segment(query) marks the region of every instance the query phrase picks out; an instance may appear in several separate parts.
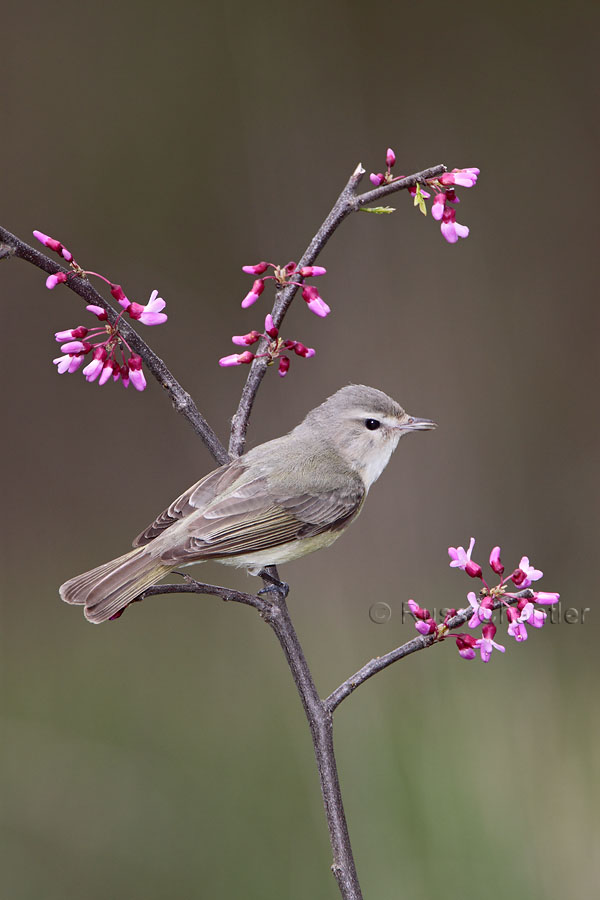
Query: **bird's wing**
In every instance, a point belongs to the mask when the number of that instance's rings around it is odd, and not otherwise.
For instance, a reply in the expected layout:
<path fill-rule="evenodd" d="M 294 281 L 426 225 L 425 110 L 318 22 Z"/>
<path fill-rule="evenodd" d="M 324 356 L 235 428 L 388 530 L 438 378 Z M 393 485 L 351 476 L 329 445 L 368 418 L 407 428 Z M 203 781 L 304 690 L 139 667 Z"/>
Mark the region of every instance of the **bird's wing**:
<path fill-rule="evenodd" d="M 152 541 L 162 532 L 192 513 L 205 508 L 214 500 L 216 496 L 228 488 L 244 472 L 244 466 L 236 460 L 213 471 L 194 484 L 176 499 L 145 529 L 137 536 L 133 542 L 134 547 L 142 546 Z"/>
<path fill-rule="evenodd" d="M 174 542 L 159 553 L 162 562 L 175 564 L 228 556 L 245 555 L 254 551 L 268 550 L 291 541 L 342 528 L 360 509 L 366 492 L 360 478 L 346 480 L 343 485 L 312 493 L 308 490 L 291 496 L 283 489 L 274 489 L 263 473 L 251 481 L 245 481 L 230 491 L 226 497 L 217 499 L 201 512 L 192 513 L 173 533 Z"/>

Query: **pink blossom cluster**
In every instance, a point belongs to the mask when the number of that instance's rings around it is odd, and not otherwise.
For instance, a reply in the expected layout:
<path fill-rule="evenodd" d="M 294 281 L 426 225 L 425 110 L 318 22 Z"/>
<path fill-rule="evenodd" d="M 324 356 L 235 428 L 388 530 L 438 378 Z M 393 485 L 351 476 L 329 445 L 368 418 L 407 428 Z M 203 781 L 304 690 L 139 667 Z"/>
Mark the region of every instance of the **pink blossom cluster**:
<path fill-rule="evenodd" d="M 119 328 L 119 322 L 126 311 L 131 319 L 148 326 L 163 324 L 169 318 L 163 311 L 166 305 L 156 290 L 152 291 L 148 302 L 144 305 L 128 300 L 121 286 L 112 282 L 103 275 L 82 269 L 62 243 L 37 230 L 32 233 L 45 246 L 60 254 L 70 265 L 73 273 L 81 277 L 92 275 L 101 279 L 108 285 L 112 296 L 123 309 L 113 323 L 109 324 L 107 309 L 96 305 L 88 305 L 86 309 L 105 325 L 91 329 L 81 326 L 57 332 L 54 337 L 60 342 L 63 355 L 53 360 L 59 374 L 73 373 L 81 367 L 90 353 L 91 359 L 82 371 L 88 382 L 97 381 L 101 386 L 111 379 L 120 382 L 127 388 L 131 382 L 138 391 L 143 391 L 147 385 L 142 368 L 142 358 L 132 350 Z M 67 273 L 60 272 L 47 277 L 46 288 L 51 289 L 68 280 Z"/>
<path fill-rule="evenodd" d="M 431 210 L 432 217 L 441 223 L 440 227 L 443 237 L 450 243 L 456 243 L 459 238 L 466 238 L 469 234 L 469 228 L 457 222 L 455 207 L 460 201 L 455 191 L 456 186 L 469 188 L 476 184 L 480 169 L 475 167 L 469 167 L 462 169 L 455 169 L 435 178 L 428 179 L 425 183 L 434 189 L 435 194 Z M 371 173 L 370 180 L 376 187 L 400 180 L 406 176 L 393 176 L 391 170 L 397 160 L 394 151 L 389 147 L 386 153 L 386 171 L 382 173 Z M 432 195 L 417 184 L 408 188 L 408 192 L 415 198 L 415 205 L 419 206 L 422 212 L 427 213 L 423 198 L 428 199 Z"/>
<path fill-rule="evenodd" d="M 268 360 L 267 365 L 271 365 L 278 359 L 278 374 L 283 378 L 287 373 L 290 366 L 290 359 L 284 351 L 292 351 L 297 355 L 304 358 L 310 358 L 315 355 L 315 349 L 306 347 L 302 342 L 291 340 L 285 340 L 280 337 L 278 328 L 274 324 L 273 317 L 269 313 L 265 319 L 265 332 L 260 332 L 255 330 L 243 335 L 236 335 L 232 336 L 232 342 L 239 346 L 251 346 L 262 338 L 269 342 L 261 353 L 254 353 L 247 350 L 239 354 L 232 354 L 219 359 L 219 366 L 228 367 L 249 364 L 256 358 L 264 358 Z"/>
<path fill-rule="evenodd" d="M 470 617 L 467 625 L 472 629 L 482 626 L 482 637 L 467 633 L 454 634 L 459 653 L 463 659 L 474 659 L 478 650 L 483 661 L 488 662 L 494 649 L 505 653 L 505 647 L 494 640 L 497 629 L 492 620 L 493 612 L 500 602 L 505 609 L 508 622 L 508 635 L 520 643 L 528 638 L 527 627 L 541 628 L 544 624 L 548 613 L 536 608 L 536 603 L 542 606 L 555 604 L 560 598 L 559 593 L 531 590 L 529 596 L 522 597 L 512 589 L 510 583 L 521 591 L 528 589 L 543 576 L 542 572 L 534 567 L 526 556 L 522 557 L 518 566 L 508 575 L 504 575 L 505 570 L 501 560 L 501 547 L 495 546 L 490 553 L 489 564 L 493 572 L 500 577 L 500 581 L 491 587 L 484 578 L 482 566 L 471 559 L 476 539 L 471 538 L 468 550 L 461 546 L 448 548 L 451 567 L 462 569 L 470 577 L 480 579 L 483 585 L 478 597 L 473 591 L 468 593 Z M 409 600 L 408 605 L 415 619 L 415 627 L 422 635 L 435 635 L 435 640 L 444 640 L 448 635 L 448 624 L 453 617 L 467 611 L 450 609 L 441 625 L 437 625 L 428 610 L 420 607 L 414 600 Z"/>
<path fill-rule="evenodd" d="M 293 279 L 322 276 L 326 274 L 326 269 L 321 266 L 298 266 L 296 262 L 291 261 L 284 266 L 280 266 L 263 261 L 256 264 L 243 266 L 242 270 L 247 274 L 263 276 L 255 280 L 251 289 L 246 295 L 241 303 L 242 308 L 248 308 L 256 302 L 263 292 L 266 280 L 274 280 L 279 288 L 289 285 L 295 285 L 302 288 L 302 296 L 311 312 L 320 317 L 325 317 L 331 312 L 330 308 L 321 297 L 316 287 Z M 269 268 L 273 268 L 273 274 L 263 275 Z"/>
<path fill-rule="evenodd" d="M 87 305 L 87 310 L 96 316 L 98 320 L 107 324 L 91 329 L 81 326 L 57 332 L 54 337 L 61 345 L 61 351 L 65 354 L 54 359 L 59 374 L 76 372 L 83 364 L 90 353 L 92 358 L 83 369 L 83 374 L 88 382 L 98 381 L 98 385 L 103 385 L 112 378 L 113 382 L 120 380 L 126 389 L 131 382 L 138 391 L 143 391 L 146 385 L 141 356 L 135 354 L 118 328 L 122 312 L 113 324 L 108 323 L 107 310 L 95 305 Z M 147 305 L 141 308 L 152 315 L 151 300 Z M 144 312 L 138 317 L 143 321 Z M 151 299 L 158 292 L 153 292 Z"/>

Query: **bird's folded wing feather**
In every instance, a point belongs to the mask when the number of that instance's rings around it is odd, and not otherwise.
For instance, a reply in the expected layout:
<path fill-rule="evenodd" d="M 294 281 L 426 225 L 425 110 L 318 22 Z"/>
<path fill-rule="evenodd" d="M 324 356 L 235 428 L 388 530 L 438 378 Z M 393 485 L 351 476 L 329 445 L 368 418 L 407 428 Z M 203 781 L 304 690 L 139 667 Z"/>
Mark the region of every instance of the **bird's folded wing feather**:
<path fill-rule="evenodd" d="M 216 496 L 225 490 L 245 471 L 243 464 L 236 460 L 211 472 L 189 488 L 169 505 L 152 523 L 137 536 L 133 542 L 134 547 L 145 545 L 152 541 L 165 530 L 198 510 L 207 507 Z"/>
<path fill-rule="evenodd" d="M 364 486 L 359 478 L 346 480 L 340 486 L 312 493 L 309 489 L 290 497 L 284 488 L 276 489 L 263 473 L 250 481 L 245 481 L 222 498 L 218 498 L 201 511 L 192 512 L 172 533 L 174 541 L 160 552 L 161 561 L 175 564 L 204 559 L 248 554 L 253 551 L 266 550 L 294 540 L 341 528 L 360 510 L 364 496 Z"/>

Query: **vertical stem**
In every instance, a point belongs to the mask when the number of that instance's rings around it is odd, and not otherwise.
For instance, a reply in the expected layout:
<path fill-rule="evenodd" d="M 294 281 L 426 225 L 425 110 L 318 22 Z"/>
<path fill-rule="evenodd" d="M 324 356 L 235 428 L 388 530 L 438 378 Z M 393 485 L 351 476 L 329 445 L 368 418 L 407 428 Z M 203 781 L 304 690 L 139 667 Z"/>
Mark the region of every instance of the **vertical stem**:
<path fill-rule="evenodd" d="M 282 592 L 278 591 L 272 612 L 265 617 L 275 633 L 284 652 L 305 711 L 311 733 L 319 775 L 333 856 L 332 871 L 335 877 L 342 897 L 346 900 L 363 900 L 357 874 L 342 799 L 333 741 L 333 716 L 319 696 L 292 621 Z"/>

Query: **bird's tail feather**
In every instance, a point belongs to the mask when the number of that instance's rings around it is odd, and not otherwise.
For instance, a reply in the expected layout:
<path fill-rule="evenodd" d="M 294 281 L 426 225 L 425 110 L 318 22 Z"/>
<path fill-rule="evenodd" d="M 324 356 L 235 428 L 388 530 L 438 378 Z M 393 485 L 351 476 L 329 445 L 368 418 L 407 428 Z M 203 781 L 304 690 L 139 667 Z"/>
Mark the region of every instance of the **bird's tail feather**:
<path fill-rule="evenodd" d="M 159 581 L 166 574 L 172 570 L 173 566 L 165 565 L 149 554 L 147 548 L 141 547 L 65 582 L 60 588 L 61 598 L 67 603 L 85 605 L 84 614 L 90 622 L 99 623 L 109 619 L 121 610 L 147 588 Z"/>

